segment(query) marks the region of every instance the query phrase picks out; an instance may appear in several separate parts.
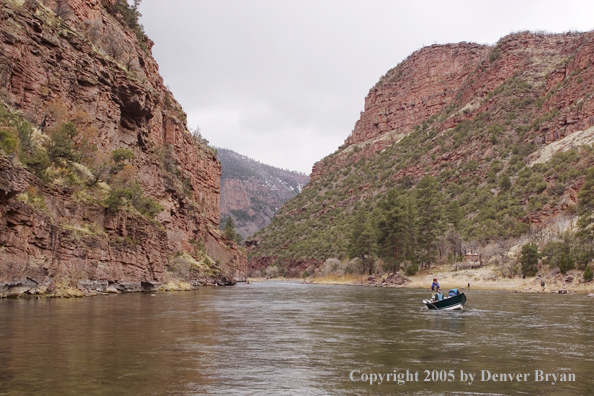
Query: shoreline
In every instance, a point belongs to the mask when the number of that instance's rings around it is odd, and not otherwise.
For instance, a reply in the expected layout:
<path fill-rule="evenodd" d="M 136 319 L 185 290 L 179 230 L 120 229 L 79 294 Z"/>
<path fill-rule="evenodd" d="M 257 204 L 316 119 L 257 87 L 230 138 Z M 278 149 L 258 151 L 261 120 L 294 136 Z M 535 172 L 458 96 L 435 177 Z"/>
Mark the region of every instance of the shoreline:
<path fill-rule="evenodd" d="M 103 296 L 137 293 L 148 293 L 181 292 L 197 290 L 202 287 L 224 287 L 233 286 L 240 282 L 230 282 L 215 278 L 205 279 L 199 281 L 195 280 L 189 281 L 177 279 L 172 279 L 165 283 L 129 282 L 116 282 L 100 281 L 82 282 L 77 286 L 63 285 L 55 286 L 51 292 L 47 286 L 22 285 L 22 282 L 10 285 L 0 283 L 0 300 L 9 299 L 46 299 L 79 298 Z"/>
<path fill-rule="evenodd" d="M 383 287 L 429 290 L 433 278 L 437 278 L 442 290 L 457 288 L 462 291 L 473 290 L 482 290 L 505 291 L 517 293 L 545 293 L 568 294 L 594 294 L 594 281 L 587 282 L 583 280 L 583 271 L 577 270 L 568 271 L 565 275 L 558 273 L 538 274 L 534 277 L 526 278 L 515 277 L 509 278 L 499 276 L 495 273 L 496 268 L 489 266 L 476 269 L 454 270 L 449 266 L 437 266 L 429 270 L 425 270 L 415 275 L 409 277 L 399 276 L 408 280 L 402 284 L 392 284 L 388 282 L 390 274 L 333 276 L 333 275 L 315 278 L 286 278 L 282 277 L 272 278 L 248 278 L 249 282 L 284 281 L 291 281 L 308 284 Z M 543 279 L 545 283 L 544 292 L 541 286 Z"/>

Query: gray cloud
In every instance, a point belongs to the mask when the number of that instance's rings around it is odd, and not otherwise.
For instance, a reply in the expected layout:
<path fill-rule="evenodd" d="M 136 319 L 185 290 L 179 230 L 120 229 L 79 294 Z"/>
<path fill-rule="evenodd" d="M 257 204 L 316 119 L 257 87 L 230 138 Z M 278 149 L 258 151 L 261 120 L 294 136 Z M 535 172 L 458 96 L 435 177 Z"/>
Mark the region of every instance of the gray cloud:
<path fill-rule="evenodd" d="M 568 30 L 591 30 L 594 5 L 586 1 L 566 1 L 562 3 L 550 1 L 406 1 L 302 0 L 298 1 L 268 0 L 144 0 L 140 9 L 146 32 L 155 42 L 153 51 L 165 80 L 188 114 L 190 127 L 200 126 L 205 137 L 214 145 L 231 149 L 269 164 L 309 173 L 314 162 L 335 150 L 349 134 L 358 118 L 368 91 L 383 74 L 415 50 L 429 44 L 468 41 L 491 44 L 510 32 L 527 29 L 560 32 Z"/>

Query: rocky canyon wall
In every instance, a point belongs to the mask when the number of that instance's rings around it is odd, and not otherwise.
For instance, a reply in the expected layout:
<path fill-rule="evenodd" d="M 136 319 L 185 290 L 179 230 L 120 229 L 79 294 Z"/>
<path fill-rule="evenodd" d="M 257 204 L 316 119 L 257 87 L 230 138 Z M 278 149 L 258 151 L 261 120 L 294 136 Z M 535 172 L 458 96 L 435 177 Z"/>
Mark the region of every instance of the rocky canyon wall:
<path fill-rule="evenodd" d="M 574 33 L 551 35 L 523 32 L 504 37 L 494 47 L 465 42 L 456 44 L 434 45 L 420 49 L 385 74 L 369 92 L 365 100 L 365 108 L 351 133 L 335 154 L 315 164 L 311 176 L 315 180 L 332 169 L 339 169 L 362 158 L 370 158 L 375 153 L 400 140 L 424 122 L 433 122 L 450 108 L 458 110 L 440 121 L 440 131 L 455 127 L 458 123 L 472 118 L 477 112 L 489 112 L 499 99 L 488 96 L 498 87 L 516 74 L 529 84 L 540 85 L 549 92 L 556 84 L 568 79 L 571 73 L 591 72 L 588 55 L 591 50 L 591 33 Z M 544 105 L 535 111 L 536 115 L 546 114 L 556 107 L 560 109 L 581 99 L 588 90 L 589 85 L 582 82 L 587 78 L 581 77 L 582 83 L 576 83 L 577 79 L 568 82 L 574 85 L 571 90 L 554 91 L 554 98 L 549 97 Z M 585 123 L 575 125 L 578 119 L 588 120 L 587 116 L 576 114 L 569 117 L 568 125 L 560 125 L 564 131 L 569 124 L 569 132 L 584 129 Z"/>
<path fill-rule="evenodd" d="M 237 247 L 229 247 L 217 230 L 219 220 L 220 166 L 214 151 L 192 137 L 186 126 L 186 115 L 165 86 L 150 51 L 153 43 L 116 9 L 117 1 L 71 0 L 62 14 L 55 2 L 17 1 L 2 0 L 0 19 L 0 88 L 2 102 L 6 109 L 28 121 L 41 140 L 62 122 L 69 121 L 76 125 L 78 133 L 72 140 L 79 145 L 96 145 L 96 158 L 107 158 L 116 149 L 127 149 L 135 156 L 128 162 L 131 179 L 139 185 L 146 196 L 155 200 L 162 208 L 153 220 L 149 219 L 132 210 L 111 211 L 102 202 L 109 189 L 103 182 L 92 188 L 54 179 L 44 181 L 35 176 L 12 155 L 2 154 L 0 181 L 2 201 L 0 205 L 0 282 L 7 284 L 28 283 L 51 290 L 60 281 L 76 288 L 80 284 L 91 284 L 100 289 L 109 284 L 128 284 L 130 288 L 155 287 L 166 282 L 183 258 L 188 271 L 177 271 L 178 278 L 194 284 L 214 282 L 228 283 L 245 275 L 246 257 Z M 36 197 L 38 204 L 32 204 L 26 197 Z"/>

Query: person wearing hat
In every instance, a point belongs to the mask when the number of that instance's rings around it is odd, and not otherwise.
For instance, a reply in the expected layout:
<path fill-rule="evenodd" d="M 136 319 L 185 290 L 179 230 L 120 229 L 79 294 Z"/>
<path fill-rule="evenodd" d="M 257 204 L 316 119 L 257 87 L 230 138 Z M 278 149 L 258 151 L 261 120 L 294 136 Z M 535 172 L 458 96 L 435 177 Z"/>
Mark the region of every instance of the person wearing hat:
<path fill-rule="evenodd" d="M 436 291 L 440 288 L 439 284 L 436 277 L 435 279 L 434 277 L 433 282 L 431 286 L 431 290 L 433 291 Z"/>
<path fill-rule="evenodd" d="M 437 301 L 441 301 L 445 298 L 444 297 L 440 288 L 437 290 L 436 299 Z"/>

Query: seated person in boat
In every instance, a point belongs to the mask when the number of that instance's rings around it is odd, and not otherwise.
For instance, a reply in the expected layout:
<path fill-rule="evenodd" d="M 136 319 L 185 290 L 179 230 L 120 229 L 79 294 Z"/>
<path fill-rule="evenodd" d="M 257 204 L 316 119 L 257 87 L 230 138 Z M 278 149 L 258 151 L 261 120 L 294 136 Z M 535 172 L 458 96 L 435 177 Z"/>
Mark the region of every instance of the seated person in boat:
<path fill-rule="evenodd" d="M 442 293 L 441 289 L 439 289 L 437 290 L 436 299 L 438 301 L 442 301 L 444 299 L 444 295 Z"/>

